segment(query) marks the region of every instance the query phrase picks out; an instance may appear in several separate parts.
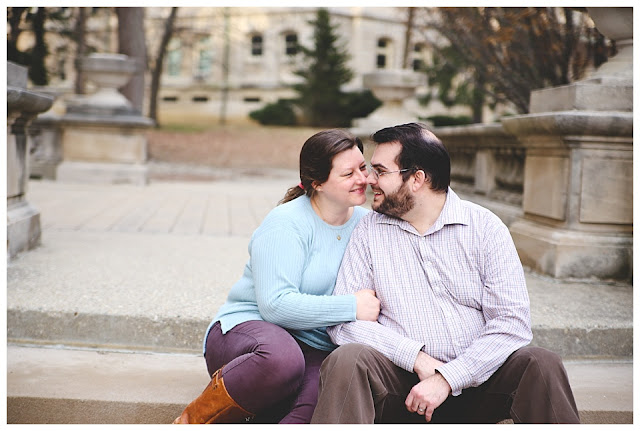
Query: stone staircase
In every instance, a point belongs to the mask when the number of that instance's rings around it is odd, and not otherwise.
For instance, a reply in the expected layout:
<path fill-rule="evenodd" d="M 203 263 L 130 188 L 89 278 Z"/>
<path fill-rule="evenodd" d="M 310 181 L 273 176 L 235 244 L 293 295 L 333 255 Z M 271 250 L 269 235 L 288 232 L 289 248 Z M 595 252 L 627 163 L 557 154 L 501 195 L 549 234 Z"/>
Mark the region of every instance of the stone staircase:
<path fill-rule="evenodd" d="M 30 201 L 42 210 L 42 246 L 9 262 L 7 272 L 7 423 L 24 423 L 159 424 L 171 422 L 192 399 L 199 395 L 209 379 L 201 352 L 201 342 L 207 325 L 245 265 L 249 235 L 266 212 L 291 182 L 290 178 L 261 178 L 258 184 L 248 179 L 207 183 L 154 183 L 144 188 L 125 186 L 73 185 L 45 182 L 30 182 Z M 532 307 L 534 344 L 554 350 L 564 358 L 583 423 L 633 423 L 633 294 L 631 286 L 584 283 L 563 283 L 531 273 L 526 274 Z"/>

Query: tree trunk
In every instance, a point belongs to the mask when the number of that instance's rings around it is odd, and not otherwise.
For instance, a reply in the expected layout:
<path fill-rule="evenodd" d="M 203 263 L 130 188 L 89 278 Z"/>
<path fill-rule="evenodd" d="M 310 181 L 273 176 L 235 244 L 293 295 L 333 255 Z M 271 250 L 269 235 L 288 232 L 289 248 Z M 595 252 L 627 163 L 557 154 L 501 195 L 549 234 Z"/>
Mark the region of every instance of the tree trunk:
<path fill-rule="evenodd" d="M 144 29 L 144 8 L 138 7 L 117 7 L 116 11 L 118 19 L 118 32 L 119 52 L 127 55 L 131 58 L 135 59 L 137 64 L 137 70 L 132 77 L 128 84 L 120 89 L 121 93 L 129 100 L 134 108 L 142 114 L 145 86 L 145 75 L 147 60 L 146 45 Z"/>
<path fill-rule="evenodd" d="M 230 52 L 229 27 L 229 9 L 227 6 L 224 10 L 224 45 L 222 66 L 223 76 L 223 83 L 221 97 L 221 103 L 219 120 L 219 124 L 224 125 L 226 124 L 227 108 L 229 89 L 229 56 Z"/>
<path fill-rule="evenodd" d="M 77 19 L 75 29 L 75 37 L 77 45 L 76 52 L 76 57 L 74 65 L 76 74 L 74 84 L 75 94 L 85 94 L 85 77 L 81 67 L 80 66 L 81 59 L 86 55 L 86 42 L 85 38 L 86 26 L 86 8 L 80 6 L 77 10 Z"/>
<path fill-rule="evenodd" d="M 32 27 L 34 35 L 35 43 L 31 53 L 30 63 L 28 69 L 28 75 L 34 85 L 44 86 L 48 85 L 48 73 L 45 64 L 45 59 L 48 54 L 48 49 L 45 38 L 45 23 L 47 16 L 46 8 L 42 7 L 38 7 L 37 11 L 33 17 Z"/>
<path fill-rule="evenodd" d="M 472 115 L 472 119 L 473 123 L 483 123 L 483 110 L 485 103 L 485 94 L 484 90 L 485 82 L 482 76 L 476 74 L 474 90 L 473 88 L 472 93 L 472 99 L 471 103 Z"/>
<path fill-rule="evenodd" d="M 167 47 L 172 36 L 174 27 L 175 20 L 177 13 L 178 7 L 172 7 L 170 14 L 166 21 L 164 31 L 158 50 L 152 72 L 150 93 L 149 96 L 149 116 L 155 123 L 158 128 L 159 124 L 157 120 L 157 99 L 163 68 L 164 59 Z"/>
<path fill-rule="evenodd" d="M 403 61 L 402 65 L 404 69 L 410 68 L 410 65 L 411 39 L 414 23 L 414 16 L 415 10 L 412 6 L 407 8 L 408 15 L 407 18 L 404 43 Z"/>

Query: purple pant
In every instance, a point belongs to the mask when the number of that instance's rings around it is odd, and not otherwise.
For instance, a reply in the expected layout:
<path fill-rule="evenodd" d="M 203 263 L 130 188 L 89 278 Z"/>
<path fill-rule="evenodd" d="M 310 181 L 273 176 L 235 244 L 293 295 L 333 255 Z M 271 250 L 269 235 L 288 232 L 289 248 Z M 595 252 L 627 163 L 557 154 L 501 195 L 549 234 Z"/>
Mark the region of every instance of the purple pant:
<path fill-rule="evenodd" d="M 318 350 L 299 342 L 281 327 L 264 321 L 248 321 L 238 325 L 223 335 L 218 321 L 211 329 L 207 337 L 205 359 L 210 376 L 222 367 L 222 376 L 229 395 L 244 409 L 256 415 L 254 423 L 310 423 L 318 398 L 319 372 L 321 364 L 330 352 Z"/>

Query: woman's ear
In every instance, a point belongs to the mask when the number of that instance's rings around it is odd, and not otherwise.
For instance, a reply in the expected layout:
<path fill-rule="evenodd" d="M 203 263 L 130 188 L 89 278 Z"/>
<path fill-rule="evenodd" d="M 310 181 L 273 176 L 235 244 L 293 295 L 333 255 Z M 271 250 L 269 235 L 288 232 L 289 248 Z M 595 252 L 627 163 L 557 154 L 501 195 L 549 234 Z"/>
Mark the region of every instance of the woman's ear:
<path fill-rule="evenodd" d="M 317 182 L 318 181 L 313 181 L 311 184 L 312 188 L 316 191 L 321 191 L 322 189 L 322 185 Z"/>

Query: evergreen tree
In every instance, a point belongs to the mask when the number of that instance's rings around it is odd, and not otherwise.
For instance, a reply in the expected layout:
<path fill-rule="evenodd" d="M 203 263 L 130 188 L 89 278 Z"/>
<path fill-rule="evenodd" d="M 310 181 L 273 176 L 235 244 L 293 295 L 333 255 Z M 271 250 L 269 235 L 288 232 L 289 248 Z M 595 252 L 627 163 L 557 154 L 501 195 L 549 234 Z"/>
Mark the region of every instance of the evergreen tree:
<path fill-rule="evenodd" d="M 335 26 L 331 26 L 329 12 L 322 8 L 317 11 L 316 19 L 309 22 L 314 26 L 314 47 L 310 49 L 302 46 L 300 50 L 304 57 L 307 68 L 295 72 L 303 78 L 304 82 L 293 87 L 299 94 L 298 103 L 305 115 L 305 122 L 312 126 L 348 126 L 351 119 L 344 118 L 343 109 L 347 103 L 347 97 L 341 90 L 341 86 L 351 80 L 353 73 L 346 65 L 349 56 L 344 47 L 337 45 L 338 39 Z"/>
<path fill-rule="evenodd" d="M 303 78 L 303 82 L 294 86 L 299 96 L 294 100 L 280 100 L 250 113 L 250 117 L 262 124 L 296 125 L 303 124 L 315 127 L 349 127 L 353 118 L 365 117 L 379 107 L 381 103 L 370 90 L 348 93 L 342 92 L 341 87 L 352 79 L 354 73 L 346 66 L 349 56 L 345 48 L 338 45 L 338 37 L 335 26 L 331 26 L 329 12 L 325 9 L 318 9 L 315 20 L 309 21 L 314 29 L 314 48 L 299 47 L 299 52 L 303 55 L 306 68 L 296 71 L 297 75 Z M 302 121 L 298 121 L 293 105 L 299 107 L 303 117 Z"/>

